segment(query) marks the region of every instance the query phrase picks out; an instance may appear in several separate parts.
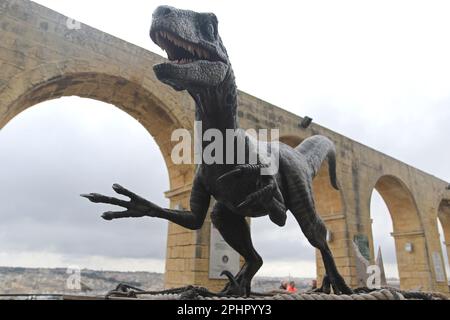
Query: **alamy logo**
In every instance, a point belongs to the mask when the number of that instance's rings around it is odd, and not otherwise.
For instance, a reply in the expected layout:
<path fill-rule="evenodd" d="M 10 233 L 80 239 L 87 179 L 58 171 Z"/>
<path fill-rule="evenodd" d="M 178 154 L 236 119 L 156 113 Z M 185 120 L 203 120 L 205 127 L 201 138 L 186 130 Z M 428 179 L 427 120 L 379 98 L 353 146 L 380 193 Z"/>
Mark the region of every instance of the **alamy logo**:
<path fill-rule="evenodd" d="M 367 267 L 367 271 L 365 272 L 370 275 L 367 279 L 366 284 L 367 288 L 372 289 L 380 289 L 381 287 L 381 270 L 379 266 L 377 265 L 371 265 Z"/>
<path fill-rule="evenodd" d="M 214 128 L 203 130 L 203 125 L 201 121 L 195 121 L 194 139 L 188 129 L 177 129 L 172 133 L 171 142 L 178 142 L 172 150 L 171 158 L 174 164 L 209 164 L 207 165 L 219 164 L 236 165 L 249 164 L 253 165 L 262 164 L 261 175 L 273 175 L 278 172 L 279 164 L 279 129 L 274 129 L 270 130 L 264 129 L 259 130 L 251 129 L 247 130 L 239 129 L 228 129 L 224 132 Z"/>

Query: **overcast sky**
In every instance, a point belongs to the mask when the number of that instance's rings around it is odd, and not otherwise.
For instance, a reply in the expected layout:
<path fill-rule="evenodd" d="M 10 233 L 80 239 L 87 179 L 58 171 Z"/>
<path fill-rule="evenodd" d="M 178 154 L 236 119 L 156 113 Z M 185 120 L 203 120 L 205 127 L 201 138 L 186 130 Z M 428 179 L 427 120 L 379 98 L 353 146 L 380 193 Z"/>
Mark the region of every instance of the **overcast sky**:
<path fill-rule="evenodd" d="M 450 181 L 450 150 L 446 145 L 450 131 L 450 18 L 450 3 L 434 1 L 207 1 L 176 1 L 38 0 L 37 2 L 92 26 L 157 53 L 163 54 L 148 37 L 152 11 L 161 4 L 217 13 L 220 23 L 220 33 L 231 58 L 240 89 L 302 116 L 307 114 L 320 124 L 446 180 Z M 103 269 L 163 271 L 167 229 L 167 222 L 147 219 L 107 222 L 99 218 L 100 213 L 110 208 L 90 204 L 77 196 L 81 193 L 92 191 L 110 193 L 110 184 L 119 182 L 161 205 L 168 205 L 162 194 L 168 190 L 168 177 L 161 154 L 150 135 L 131 117 L 114 107 L 95 101 L 77 98 L 65 98 L 32 107 L 18 116 L 0 131 L 0 265 L 49 266 L 77 265 L 84 267 Z M 255 244 L 266 262 L 259 275 L 278 275 L 315 276 L 314 252 L 290 217 L 287 228 L 279 229 L 264 219 L 253 220 L 252 226 Z M 372 211 L 376 246 L 381 245 L 389 275 L 396 275 L 391 222 L 383 201 L 375 194 Z"/>

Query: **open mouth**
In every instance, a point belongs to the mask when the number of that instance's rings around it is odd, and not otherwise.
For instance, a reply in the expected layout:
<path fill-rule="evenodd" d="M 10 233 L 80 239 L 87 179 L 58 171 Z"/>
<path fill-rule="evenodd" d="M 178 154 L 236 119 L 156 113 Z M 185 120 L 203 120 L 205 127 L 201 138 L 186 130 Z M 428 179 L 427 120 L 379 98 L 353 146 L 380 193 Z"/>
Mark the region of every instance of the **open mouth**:
<path fill-rule="evenodd" d="M 158 46 L 162 49 L 167 52 L 169 60 L 173 63 L 182 65 L 192 63 L 197 61 L 204 60 L 215 62 L 221 61 L 221 59 L 215 54 L 201 46 L 201 45 L 189 42 L 174 34 L 168 31 L 161 31 L 163 30 L 153 32 L 153 39 Z"/>

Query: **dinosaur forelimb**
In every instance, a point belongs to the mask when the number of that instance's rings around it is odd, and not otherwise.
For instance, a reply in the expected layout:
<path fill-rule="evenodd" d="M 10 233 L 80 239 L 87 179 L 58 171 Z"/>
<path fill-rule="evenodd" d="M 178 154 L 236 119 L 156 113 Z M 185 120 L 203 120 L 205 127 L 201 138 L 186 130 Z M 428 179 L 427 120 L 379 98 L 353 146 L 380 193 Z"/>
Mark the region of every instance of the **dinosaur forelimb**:
<path fill-rule="evenodd" d="M 273 183 L 271 183 L 247 196 L 245 201 L 244 201 L 237 206 L 238 209 L 250 204 L 265 197 L 268 198 L 272 198 L 274 194 L 276 189 L 276 185 Z"/>
<path fill-rule="evenodd" d="M 274 195 L 271 200 L 272 201 L 265 201 L 264 200 L 263 205 L 265 208 L 269 213 L 269 218 L 270 218 L 272 222 L 281 227 L 283 227 L 286 223 L 287 217 L 287 213 L 286 215 L 287 210 L 284 204 L 285 203 L 280 202 Z"/>
<path fill-rule="evenodd" d="M 227 286 L 222 290 L 221 294 L 224 294 L 230 296 L 248 296 L 250 293 L 245 282 L 244 283 L 243 278 L 239 279 L 231 274 L 231 272 L 224 270 L 221 274 L 221 276 L 226 276 L 229 280 L 229 282 Z"/>
<path fill-rule="evenodd" d="M 113 184 L 113 190 L 117 193 L 123 195 L 131 199 L 127 201 L 112 197 L 110 197 L 95 193 L 86 194 L 80 195 L 94 203 L 100 203 L 116 205 L 128 209 L 120 212 L 107 212 L 103 213 L 102 218 L 109 221 L 114 219 L 127 218 L 137 218 L 147 216 L 156 217 L 157 213 L 160 208 L 156 205 L 132 192 L 118 184 Z"/>

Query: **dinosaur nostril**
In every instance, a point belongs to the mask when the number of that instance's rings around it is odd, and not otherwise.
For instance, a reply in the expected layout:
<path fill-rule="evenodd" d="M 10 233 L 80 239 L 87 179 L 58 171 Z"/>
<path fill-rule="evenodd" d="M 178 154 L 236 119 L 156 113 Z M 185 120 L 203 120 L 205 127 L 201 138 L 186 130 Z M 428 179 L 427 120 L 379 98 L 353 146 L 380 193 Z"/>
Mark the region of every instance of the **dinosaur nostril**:
<path fill-rule="evenodd" d="M 154 15 L 154 16 L 158 16 L 163 17 L 168 15 L 172 12 L 172 8 L 168 6 L 160 6 L 155 10 Z"/>

